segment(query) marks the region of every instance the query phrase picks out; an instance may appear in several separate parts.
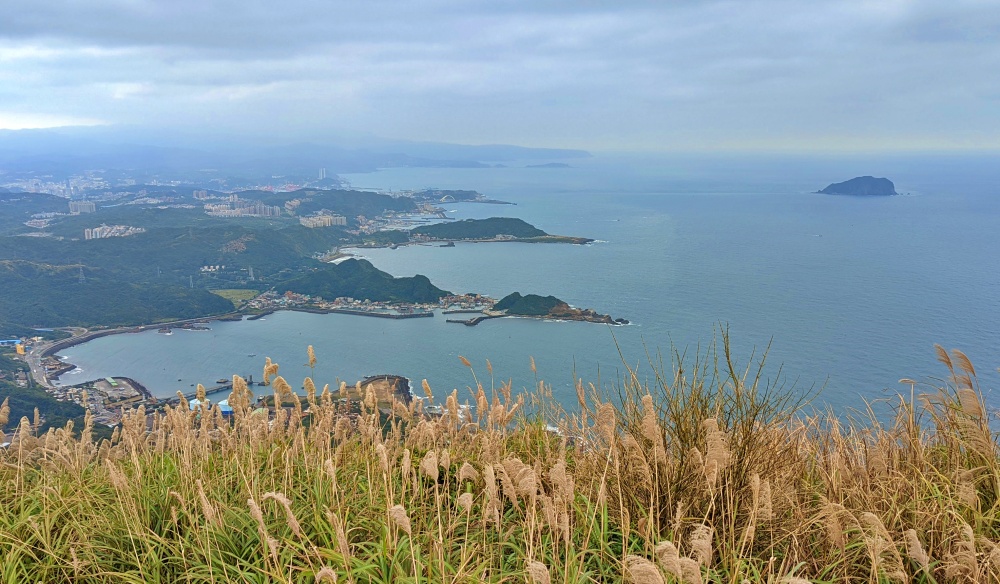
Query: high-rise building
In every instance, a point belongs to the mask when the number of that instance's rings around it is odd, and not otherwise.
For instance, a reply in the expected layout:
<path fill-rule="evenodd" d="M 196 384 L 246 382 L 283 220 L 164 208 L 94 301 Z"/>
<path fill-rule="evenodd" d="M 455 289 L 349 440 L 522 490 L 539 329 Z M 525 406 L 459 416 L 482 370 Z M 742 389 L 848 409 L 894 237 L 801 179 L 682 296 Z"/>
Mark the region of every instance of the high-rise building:
<path fill-rule="evenodd" d="M 327 173 L 326 168 L 320 168 L 319 171 L 319 179 L 322 180 L 326 178 L 327 178 Z"/>
<path fill-rule="evenodd" d="M 96 206 L 94 202 L 90 201 L 69 201 L 69 209 L 71 214 L 92 213 L 96 212 Z"/>
<path fill-rule="evenodd" d="M 324 214 L 307 217 L 299 217 L 300 224 L 306 227 L 311 228 L 334 226 L 346 226 L 346 218 L 339 215 L 330 215 Z"/>

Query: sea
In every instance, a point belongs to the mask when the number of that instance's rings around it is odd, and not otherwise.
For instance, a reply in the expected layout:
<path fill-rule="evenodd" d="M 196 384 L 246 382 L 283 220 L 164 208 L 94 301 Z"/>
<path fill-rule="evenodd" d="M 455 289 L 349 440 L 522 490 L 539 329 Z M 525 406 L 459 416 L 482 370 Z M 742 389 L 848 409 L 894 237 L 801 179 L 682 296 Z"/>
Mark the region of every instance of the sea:
<path fill-rule="evenodd" d="M 594 244 L 467 243 L 449 247 L 417 245 L 354 251 L 393 276 L 427 275 L 436 286 L 455 292 L 479 292 L 498 298 L 514 292 L 554 295 L 573 305 L 631 321 L 625 326 L 510 318 L 486 321 L 473 328 L 446 322 L 446 317 L 392 320 L 350 315 L 279 312 L 254 321 L 212 323 L 209 331 L 146 332 L 108 336 L 65 349 L 59 356 L 79 367 L 59 380 L 66 385 L 107 376 L 134 377 L 161 398 L 236 374 L 260 378 L 266 356 L 296 388 L 306 376 L 332 387 L 382 373 L 405 375 L 418 387 L 425 378 L 439 400 L 456 388 L 462 400 L 476 384 L 530 391 L 543 382 L 566 408 L 576 408 L 575 380 L 580 379 L 611 396 L 628 376 L 653 385 L 682 359 L 687 370 L 727 336 L 736 366 L 755 374 L 762 362 L 761 383 L 809 397 L 813 408 L 849 415 L 868 406 L 887 412 L 895 396 L 912 391 L 902 378 L 918 379 L 917 392 L 932 390 L 948 377 L 948 369 L 937 360 L 934 344 L 965 352 L 974 363 L 988 407 L 1000 405 L 1000 159 L 997 155 L 942 154 L 819 155 L 598 154 L 591 158 L 566 160 L 567 168 L 528 168 L 529 162 L 509 162 L 488 169 L 404 168 L 344 176 L 357 189 L 471 189 L 514 204 L 444 203 L 454 219 L 516 216 L 550 233 L 593 238 Z M 825 185 L 865 174 L 893 179 L 900 196 L 867 198 L 816 194 Z M 306 364 L 307 346 L 313 345 L 318 362 L 313 369 Z"/>

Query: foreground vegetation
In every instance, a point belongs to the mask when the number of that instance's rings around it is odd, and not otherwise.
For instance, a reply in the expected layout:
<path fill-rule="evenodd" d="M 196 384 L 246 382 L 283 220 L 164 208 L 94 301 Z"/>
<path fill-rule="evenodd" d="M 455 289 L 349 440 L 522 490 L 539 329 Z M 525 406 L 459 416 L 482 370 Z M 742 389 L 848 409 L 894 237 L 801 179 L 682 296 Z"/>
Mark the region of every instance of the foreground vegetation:
<path fill-rule="evenodd" d="M 87 426 L 78 440 L 68 428 L 37 435 L 28 418 L 14 424 L 12 445 L 0 458 L 0 582 L 620 582 L 1000 582 L 1000 460 L 971 362 L 960 352 L 939 350 L 950 379 L 936 388 L 910 382 L 886 423 L 869 411 L 851 420 L 807 414 L 796 394 L 762 383 L 758 365 L 738 369 L 724 344 L 721 350 L 687 360 L 678 354 L 650 386 L 626 377 L 613 397 L 577 384 L 578 408 L 571 414 L 556 407 L 544 382 L 529 394 L 515 395 L 508 384 L 495 385 L 488 362 L 486 382 L 446 396 L 444 416 L 421 416 L 421 402 L 382 404 L 369 394 L 353 416 L 328 388 L 319 391 L 306 379 L 307 396 L 300 400 L 281 377 L 272 382 L 277 397 L 294 405 L 269 418 L 249 408 L 249 389 L 234 377 L 234 420 L 225 421 L 218 409 L 190 411 L 186 402 L 153 418 L 150 431 L 143 411 L 130 413 L 112 440 L 95 443 Z"/>

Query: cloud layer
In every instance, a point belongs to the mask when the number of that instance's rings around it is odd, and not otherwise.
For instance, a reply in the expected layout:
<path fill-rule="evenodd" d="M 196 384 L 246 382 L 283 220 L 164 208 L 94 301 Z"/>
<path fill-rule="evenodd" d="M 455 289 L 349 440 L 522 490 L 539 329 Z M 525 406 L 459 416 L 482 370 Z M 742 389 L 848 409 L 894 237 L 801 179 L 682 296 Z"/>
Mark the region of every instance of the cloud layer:
<path fill-rule="evenodd" d="M 367 132 L 404 139 L 615 149 L 799 149 L 1000 148 L 1000 9 L 988 1 L 809 2 L 772 0 L 757 2 L 470 2 L 374 0 L 370 2 L 149 0 L 16 0 L 5 4 L 0 22 L 0 127 L 48 125 L 70 121 L 206 128 L 295 139 L 316 139 L 330 132 Z"/>

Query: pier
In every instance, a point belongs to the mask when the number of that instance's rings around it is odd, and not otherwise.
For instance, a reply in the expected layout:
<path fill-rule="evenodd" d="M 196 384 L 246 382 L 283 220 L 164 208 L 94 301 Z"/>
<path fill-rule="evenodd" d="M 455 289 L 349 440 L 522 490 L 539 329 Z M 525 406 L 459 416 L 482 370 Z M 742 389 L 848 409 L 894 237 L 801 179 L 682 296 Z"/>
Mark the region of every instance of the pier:
<path fill-rule="evenodd" d="M 484 314 L 484 315 L 465 320 L 457 319 L 447 319 L 445 322 L 463 324 L 467 326 L 475 326 L 485 320 L 504 317 L 509 315 L 501 314 L 496 314 L 488 315 Z"/>

